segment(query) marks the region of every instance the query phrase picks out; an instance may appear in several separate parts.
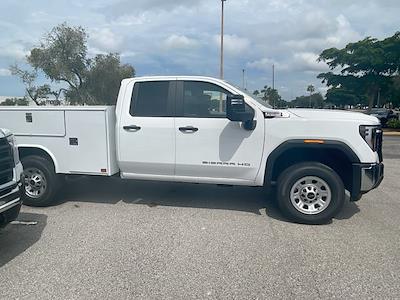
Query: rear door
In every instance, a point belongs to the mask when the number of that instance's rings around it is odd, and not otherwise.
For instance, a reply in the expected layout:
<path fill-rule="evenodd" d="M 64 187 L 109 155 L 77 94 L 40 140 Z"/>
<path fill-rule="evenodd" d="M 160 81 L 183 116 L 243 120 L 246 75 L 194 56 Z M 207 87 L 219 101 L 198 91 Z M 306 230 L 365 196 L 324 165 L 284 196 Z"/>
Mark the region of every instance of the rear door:
<path fill-rule="evenodd" d="M 121 112 L 122 116 L 119 121 L 118 128 L 119 140 L 119 165 L 122 173 L 122 177 L 129 178 L 141 178 L 163 176 L 173 176 L 175 164 L 175 134 L 174 113 L 175 101 L 176 81 L 172 80 L 158 80 L 156 81 L 134 81 L 127 86 L 125 97 L 131 97 L 130 105 L 126 104 Z"/>

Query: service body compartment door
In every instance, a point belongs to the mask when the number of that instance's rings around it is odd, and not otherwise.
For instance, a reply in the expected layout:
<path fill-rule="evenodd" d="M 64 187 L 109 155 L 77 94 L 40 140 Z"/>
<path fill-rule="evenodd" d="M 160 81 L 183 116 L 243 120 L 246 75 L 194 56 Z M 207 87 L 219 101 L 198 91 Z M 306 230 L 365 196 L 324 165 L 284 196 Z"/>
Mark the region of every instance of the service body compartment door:
<path fill-rule="evenodd" d="M 175 138 L 174 113 L 175 81 L 165 80 L 157 81 L 137 81 L 128 85 L 126 93 L 131 100 L 125 99 L 124 105 L 121 112 L 121 116 L 117 125 L 118 135 L 118 159 L 122 177 L 125 178 L 146 178 L 146 176 L 173 176 L 175 164 Z"/>
<path fill-rule="evenodd" d="M 20 108 L 12 109 L 7 108 L 0 111 L 0 126 L 8 129 L 17 136 L 37 136 L 60 137 L 65 137 L 65 118 L 63 110 L 57 110 L 41 108 L 40 110 L 36 109 Z"/>
<path fill-rule="evenodd" d="M 110 170 L 111 166 L 109 153 L 110 149 L 110 144 L 107 125 L 107 114 L 105 110 L 86 110 L 82 111 L 68 110 L 66 112 L 67 135 L 64 141 L 67 152 L 65 153 L 68 157 L 68 161 L 69 173 L 105 175 L 112 175 L 116 170 Z"/>

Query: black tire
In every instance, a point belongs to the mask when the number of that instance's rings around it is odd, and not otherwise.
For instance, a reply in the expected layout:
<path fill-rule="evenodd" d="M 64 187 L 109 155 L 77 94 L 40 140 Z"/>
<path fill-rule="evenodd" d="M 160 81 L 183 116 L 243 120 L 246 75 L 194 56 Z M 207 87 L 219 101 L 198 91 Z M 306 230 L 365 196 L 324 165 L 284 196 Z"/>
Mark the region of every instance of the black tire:
<path fill-rule="evenodd" d="M 33 155 L 35 156 L 28 156 L 21 159 L 24 170 L 24 176 L 26 182 L 27 171 L 34 169 L 39 170 L 44 177 L 46 183 L 45 188 L 39 195 L 35 197 L 31 196 L 29 192 L 29 188 L 24 181 L 23 204 L 25 205 L 39 207 L 48 206 L 52 204 L 55 199 L 55 195 L 59 187 L 59 181 L 56 173 L 55 173 L 53 165 L 47 159 L 40 156 Z"/>
<path fill-rule="evenodd" d="M 345 199 L 345 190 L 343 182 L 336 172 L 329 167 L 323 164 L 315 162 L 304 162 L 302 163 L 296 164 L 286 169 L 278 178 L 277 195 L 278 204 L 280 209 L 285 216 L 291 220 L 299 223 L 310 224 L 324 224 L 330 221 L 343 207 Z M 291 199 L 291 191 L 297 192 L 295 185 L 302 179 L 309 176 L 321 179 L 328 185 L 331 195 L 329 204 L 327 204 L 321 212 L 315 212 L 315 214 L 307 214 L 296 208 Z M 322 209 L 313 204 L 309 205 L 303 205 L 303 210 L 313 206 L 314 209 Z M 294 202 L 299 201 L 294 195 Z M 315 195 L 311 197 L 318 197 L 318 194 Z M 297 196 L 299 199 L 301 196 Z"/>

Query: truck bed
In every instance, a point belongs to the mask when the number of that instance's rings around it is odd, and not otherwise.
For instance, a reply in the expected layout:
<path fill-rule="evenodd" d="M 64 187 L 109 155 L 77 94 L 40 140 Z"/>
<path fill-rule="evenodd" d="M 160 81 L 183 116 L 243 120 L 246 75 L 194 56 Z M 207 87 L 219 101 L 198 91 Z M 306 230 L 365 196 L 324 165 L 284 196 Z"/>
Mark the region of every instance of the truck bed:
<path fill-rule="evenodd" d="M 0 107 L 0 127 L 5 127 L 14 132 L 19 147 L 37 147 L 47 152 L 54 160 L 57 173 L 97 175 L 110 176 L 119 172 L 116 156 L 115 135 L 115 107 L 111 106 L 68 106 L 66 107 Z"/>

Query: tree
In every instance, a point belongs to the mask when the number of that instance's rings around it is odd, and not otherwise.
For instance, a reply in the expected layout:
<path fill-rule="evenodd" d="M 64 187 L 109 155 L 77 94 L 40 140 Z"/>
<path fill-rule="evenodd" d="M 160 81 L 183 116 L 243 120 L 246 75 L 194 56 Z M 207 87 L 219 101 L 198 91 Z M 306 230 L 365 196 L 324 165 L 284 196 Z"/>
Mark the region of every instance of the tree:
<path fill-rule="evenodd" d="M 1 102 L 0 105 L 1 106 L 28 106 L 29 104 L 29 102 L 25 97 L 21 98 L 17 98 L 13 97 L 15 98 L 6 98 L 5 101 Z"/>
<path fill-rule="evenodd" d="M 47 84 L 36 86 L 35 83 L 38 75 L 36 70 L 31 72 L 20 69 L 17 64 L 10 66 L 10 70 L 12 74 L 19 77 L 25 86 L 25 92 L 28 97 L 37 105 L 43 105 L 44 103 L 43 99 L 46 99 L 51 92 L 50 86 Z"/>
<path fill-rule="evenodd" d="M 65 22 L 53 28 L 46 36 L 39 47 L 32 49 L 27 58 L 28 62 L 37 70 L 39 69 L 43 71 L 47 78 L 56 83 L 62 82 L 66 83 L 80 101 L 84 99 L 86 95 L 82 92 L 82 88 L 88 67 L 90 62 L 87 58 L 87 35 L 85 31 L 82 27 L 69 27 Z"/>
<path fill-rule="evenodd" d="M 311 109 L 312 105 L 311 101 L 312 95 L 315 91 L 315 87 L 312 85 L 308 85 L 307 90 L 310 94 L 309 101 L 309 106 Z"/>
<path fill-rule="evenodd" d="M 110 105 L 115 104 L 118 95 L 120 83 L 122 79 L 135 76 L 135 70 L 131 65 L 125 64 L 121 65 L 119 54 L 111 54 L 106 55 L 97 55 L 91 62 L 84 84 L 84 89 L 89 98 L 90 104 L 105 104 Z M 71 93 L 68 97 L 73 101 Z"/>
<path fill-rule="evenodd" d="M 399 73 L 400 65 L 400 31 L 392 36 L 381 41 L 370 37 L 355 43 L 351 43 L 342 49 L 332 48 L 324 50 L 321 54 L 318 60 L 326 62 L 331 70 L 340 69 L 339 73 L 328 72 L 319 74 L 318 77 L 331 88 L 341 88 L 367 97 L 369 109 L 373 107 L 378 92 L 383 91 L 387 91 L 393 83 L 392 78 Z"/>
<path fill-rule="evenodd" d="M 307 90 L 310 94 L 310 97 L 315 91 L 315 87 L 312 85 L 308 85 Z"/>
<path fill-rule="evenodd" d="M 66 88 L 63 88 L 58 91 L 51 91 L 49 85 L 44 85 L 44 89 L 33 90 L 35 91 L 54 95 L 57 101 L 63 93 L 67 101 L 73 104 L 115 104 L 120 82 L 124 78 L 135 76 L 135 71 L 133 67 L 129 65 L 121 65 L 119 54 L 96 55 L 94 58 L 89 58 L 87 52 L 87 42 L 88 36 L 82 27 L 71 27 L 64 23 L 55 27 L 47 34 L 38 47 L 34 48 L 27 57 L 28 63 L 34 68 L 34 72 L 25 74 L 23 78 L 27 77 L 31 82 L 26 82 L 30 88 L 36 77 L 38 71 L 42 71 L 51 82 L 65 84 Z M 21 77 L 22 73 L 15 73 Z"/>
<path fill-rule="evenodd" d="M 286 102 L 282 99 L 277 90 L 267 86 L 263 86 L 265 87 L 261 90 L 262 95 L 263 93 L 262 99 L 268 103 L 273 107 L 284 107 Z"/>
<path fill-rule="evenodd" d="M 257 90 L 255 90 L 253 93 L 254 96 L 257 96 L 261 93 Z"/>
<path fill-rule="evenodd" d="M 367 100 L 365 96 L 361 95 L 359 95 L 351 90 L 348 90 L 344 88 L 338 87 L 333 87 L 328 90 L 326 96 L 326 102 L 330 103 L 342 108 L 346 105 L 350 105 L 354 106 L 361 105 L 363 106 L 367 104 Z"/>
<path fill-rule="evenodd" d="M 324 106 L 324 100 L 323 96 L 319 93 L 315 93 L 310 96 L 303 96 L 297 97 L 293 100 L 288 103 L 289 107 L 307 108 L 311 107 L 316 108 L 323 108 Z"/>

